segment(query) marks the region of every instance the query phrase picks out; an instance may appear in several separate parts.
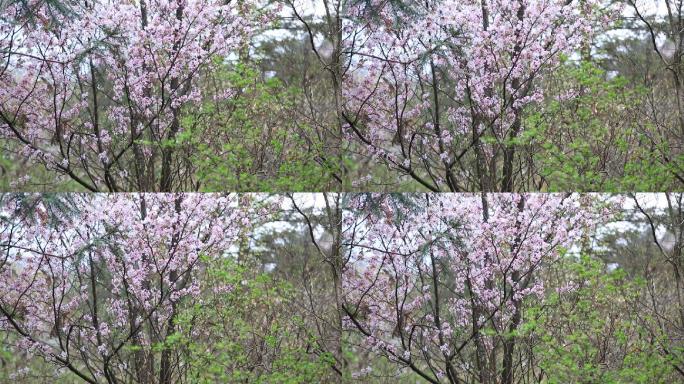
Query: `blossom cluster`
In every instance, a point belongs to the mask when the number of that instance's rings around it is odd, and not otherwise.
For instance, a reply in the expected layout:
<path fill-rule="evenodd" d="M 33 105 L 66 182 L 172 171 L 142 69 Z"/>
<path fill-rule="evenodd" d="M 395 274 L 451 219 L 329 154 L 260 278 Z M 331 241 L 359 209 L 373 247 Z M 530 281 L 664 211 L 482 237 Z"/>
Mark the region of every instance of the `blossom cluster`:
<path fill-rule="evenodd" d="M 521 304 L 526 300 L 542 300 L 546 294 L 540 272 L 574 247 L 581 246 L 591 228 L 611 214 L 609 208 L 600 208 L 590 196 L 546 194 L 438 195 L 415 196 L 415 204 L 398 203 L 389 195 L 360 195 L 354 202 L 354 207 L 344 218 L 351 258 L 344 272 L 343 282 L 347 316 L 346 328 L 363 334 L 363 345 L 369 350 L 386 356 L 405 367 L 419 361 L 440 366 L 445 361 L 450 361 L 465 348 L 473 348 L 477 336 L 481 348 L 491 350 L 499 338 L 485 335 L 488 328 L 497 335 L 505 333 L 521 314 Z"/>
<path fill-rule="evenodd" d="M 200 81 L 215 65 L 231 58 L 245 45 L 259 19 L 251 3 L 239 4 L 218 0 L 104 1 L 75 5 L 67 12 L 59 13 L 45 1 L 33 2 L 30 17 L 24 16 L 24 2 L 14 2 L 3 8 L 0 17 L 0 58 L 3 64 L 0 70 L 0 137 L 9 138 L 19 143 L 23 155 L 63 174 L 74 174 L 81 178 L 88 177 L 91 189 L 100 189 L 97 185 L 108 181 L 110 190 L 114 179 L 126 180 L 130 175 L 122 160 L 126 159 L 134 142 L 150 141 L 156 143 L 171 139 L 183 128 L 178 126 L 178 110 L 185 105 L 197 105 L 203 97 Z M 142 155 L 150 158 L 155 147 L 145 146 Z"/>
<path fill-rule="evenodd" d="M 52 210 L 40 195 L 27 195 L 20 200 L 34 199 L 33 214 L 22 214 L 15 199 L 6 199 L 0 211 L 3 220 L 0 230 L 3 258 L 0 262 L 0 329 L 19 335 L 15 347 L 55 362 L 58 366 L 72 368 L 87 364 L 104 376 L 106 370 L 114 376 L 122 377 L 129 362 L 126 349 L 134 345 L 145 350 L 163 340 L 177 306 L 184 301 L 195 301 L 207 287 L 202 287 L 199 276 L 205 259 L 225 257 L 250 220 L 234 198 L 217 195 L 193 194 L 117 194 L 113 195 L 77 195 L 74 205 L 78 211 Z"/>
<path fill-rule="evenodd" d="M 453 167 L 465 153 L 475 148 L 474 142 L 481 142 L 481 162 L 493 162 L 508 139 L 521 134 L 521 113 L 525 107 L 542 100 L 544 94 L 536 84 L 546 71 L 552 70 L 563 55 L 570 55 L 591 44 L 591 37 L 597 27 L 608 22 L 613 15 L 613 11 L 599 11 L 599 1 L 531 0 L 507 1 L 503 0 L 475 1 L 436 0 L 425 2 L 409 2 L 400 8 L 393 2 L 363 2 L 352 9 L 352 21 L 346 25 L 350 55 L 350 66 L 343 89 L 349 122 L 347 131 L 350 138 L 362 142 L 365 153 L 407 173 L 425 167 L 440 170 Z M 446 181 L 442 174 L 434 177 L 438 185 Z"/>

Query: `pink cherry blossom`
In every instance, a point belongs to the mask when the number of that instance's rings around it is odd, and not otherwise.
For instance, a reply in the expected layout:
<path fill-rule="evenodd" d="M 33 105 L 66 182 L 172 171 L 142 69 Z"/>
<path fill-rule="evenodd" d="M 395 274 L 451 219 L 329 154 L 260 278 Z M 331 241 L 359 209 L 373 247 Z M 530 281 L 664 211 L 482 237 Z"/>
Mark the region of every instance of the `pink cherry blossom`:
<path fill-rule="evenodd" d="M 41 357 L 73 372 L 88 382 L 110 381 L 114 379 L 141 380 L 125 368 L 140 364 L 140 354 L 149 354 L 153 344 L 161 342 L 171 332 L 179 303 L 198 300 L 202 291 L 198 275 L 203 269 L 204 258 L 226 257 L 248 223 L 246 212 L 233 197 L 207 194 L 115 194 L 111 195 L 74 195 L 75 214 L 55 211 L 37 195 L 25 195 L 21 199 L 35 202 L 33 215 L 23 215 L 17 208 L 18 200 L 5 197 L 1 207 L 0 245 L 3 256 L 0 260 L 0 329 L 19 335 L 14 347 Z M 140 352 L 130 352 L 132 346 L 140 347 Z"/>
<path fill-rule="evenodd" d="M 520 136 L 525 129 L 522 119 L 525 108 L 542 100 L 543 94 L 537 83 L 547 71 L 553 70 L 562 55 L 570 55 L 589 44 L 593 32 L 613 14 L 613 9 L 599 11 L 599 1 L 533 0 L 438 0 L 423 2 L 407 2 L 401 7 L 390 1 L 360 2 L 351 9 L 351 20 L 345 29 L 350 61 L 343 88 L 348 137 L 358 143 L 362 154 L 380 161 L 401 174 L 409 176 L 433 191 L 513 190 L 512 164 L 514 152 L 509 142 Z"/>
<path fill-rule="evenodd" d="M 444 375 L 463 377 L 469 370 L 462 364 L 474 364 L 474 359 L 464 359 L 464 355 L 492 353 L 494 348 L 502 349 L 502 335 L 516 329 L 522 318 L 522 304 L 527 300 L 543 300 L 545 293 L 541 271 L 586 238 L 592 228 L 610 211 L 598 207 L 591 196 L 544 194 L 513 195 L 427 194 L 401 197 L 411 202 L 399 202 L 389 195 L 360 195 L 355 198 L 345 218 L 344 225 L 350 257 L 343 278 L 347 329 L 360 335 L 364 348 L 436 382 L 442 381 L 433 369 L 441 369 Z"/>
<path fill-rule="evenodd" d="M 161 177 L 154 171 L 155 159 L 169 155 L 161 148 L 166 140 L 172 142 L 183 129 L 179 111 L 185 106 L 198 105 L 204 99 L 199 83 L 219 62 L 227 60 L 246 44 L 260 17 L 253 3 L 208 0 L 96 1 L 73 5 L 67 14 L 57 13 L 46 1 L 34 2 L 32 18 L 24 17 L 22 1 L 3 6 L 0 18 L 0 137 L 14 141 L 20 146 L 22 155 L 71 178 L 89 190 L 154 190 L 171 191 L 169 181 L 160 180 L 155 186 L 149 178 L 168 178 L 169 170 L 161 169 Z M 231 97 L 232 93 L 227 89 L 220 94 Z M 137 163 L 134 176 L 128 175 Z"/>

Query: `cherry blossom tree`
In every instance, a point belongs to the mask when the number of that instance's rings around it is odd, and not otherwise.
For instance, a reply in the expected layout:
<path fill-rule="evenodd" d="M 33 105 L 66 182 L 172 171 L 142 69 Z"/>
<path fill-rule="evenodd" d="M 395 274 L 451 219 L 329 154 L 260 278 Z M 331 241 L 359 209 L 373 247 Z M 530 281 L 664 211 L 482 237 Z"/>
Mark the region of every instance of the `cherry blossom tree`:
<path fill-rule="evenodd" d="M 570 248 L 583 240 L 587 230 L 599 221 L 597 214 L 606 215 L 610 212 L 596 205 L 590 196 L 543 194 L 518 195 L 419 195 L 358 195 L 344 219 L 348 260 L 344 273 L 344 307 L 347 330 L 358 336 L 359 348 L 375 355 L 385 356 L 401 370 L 410 370 L 430 383 L 493 382 L 513 383 L 517 371 L 525 375 L 525 341 L 516 336 L 524 320 L 526 300 L 544 299 L 545 287 L 539 272 L 563 255 Z M 363 370 L 356 375 L 372 375 L 373 371 Z"/>
<path fill-rule="evenodd" d="M 348 42 L 349 66 L 343 88 L 345 95 L 345 118 L 349 137 L 358 143 L 360 155 L 375 159 L 391 169 L 433 191 L 496 191 L 537 190 L 533 176 L 526 169 L 527 155 L 516 152 L 516 146 L 525 134 L 524 115 L 526 107 L 541 101 L 544 95 L 537 82 L 548 71 L 553 70 L 562 55 L 570 55 L 580 49 L 586 49 L 597 23 L 608 23 L 613 12 L 599 7 L 601 1 L 545 0 L 494 0 L 461 1 L 359 2 L 349 10 L 351 19 L 345 31 L 355 37 Z"/>
<path fill-rule="evenodd" d="M 103 0 L 64 3 L 68 11 L 58 12 L 51 2 L 39 0 L 28 2 L 13 2 L 0 8 L 0 135 L 17 143 L 22 156 L 30 158 L 71 179 L 90 191 L 152 191 L 197 190 L 191 177 L 192 166 L 174 144 L 183 131 L 182 112 L 185 106 L 198 106 L 207 97 L 197 83 L 211 72 L 213 67 L 244 49 L 247 41 L 256 24 L 268 22 L 269 14 L 257 12 L 254 2 L 227 2 L 219 0 L 145 0 L 125 2 Z M 234 90 L 222 87 L 219 92 L 212 92 L 211 97 L 217 100 L 230 98 Z"/>
<path fill-rule="evenodd" d="M 118 194 L 114 195 L 70 195 L 76 211 L 53 210 L 42 195 L 27 195 L 2 199 L 0 237 L 2 255 L 0 262 L 0 329 L 17 335 L 14 347 L 54 363 L 58 373 L 67 370 L 89 383 L 108 382 L 172 383 L 177 381 L 185 369 L 178 353 L 169 343 L 179 329 L 175 318 L 183 304 L 196 305 L 201 302 L 202 281 L 199 277 L 205 261 L 224 257 L 250 222 L 235 198 L 219 195 L 143 194 L 137 195 Z M 18 203 L 32 200 L 33 215 L 23 214 Z"/>

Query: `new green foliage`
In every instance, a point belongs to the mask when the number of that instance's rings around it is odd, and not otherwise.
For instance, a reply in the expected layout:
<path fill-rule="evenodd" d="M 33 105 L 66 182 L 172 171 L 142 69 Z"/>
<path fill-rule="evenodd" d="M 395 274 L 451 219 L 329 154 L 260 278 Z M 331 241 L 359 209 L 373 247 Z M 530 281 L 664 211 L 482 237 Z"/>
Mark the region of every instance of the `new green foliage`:
<path fill-rule="evenodd" d="M 215 87 L 217 97 L 228 88 L 232 96 L 223 100 L 207 99 L 201 107 L 187 111 L 182 121 L 183 132 L 170 144 L 188 151 L 188 160 L 196 168 L 195 177 L 202 191 L 279 191 L 326 190 L 335 166 L 327 156 L 324 146 L 298 108 L 296 101 L 302 94 L 296 86 L 286 84 L 277 77 L 264 76 L 252 65 L 240 64 L 232 68 L 225 65 L 212 74 L 211 86 Z"/>
<path fill-rule="evenodd" d="M 557 270 L 553 273 L 555 290 L 544 304 L 531 308 L 526 315 L 528 319 L 523 328 L 534 344 L 533 350 L 539 363 L 540 375 L 546 383 L 667 383 L 672 381 L 672 367 L 640 324 L 631 306 L 641 289 L 639 281 L 628 277 L 622 269 L 611 270 L 602 262 L 586 255 L 577 260 L 570 258 L 559 263 Z"/>
<path fill-rule="evenodd" d="M 188 381 L 195 383 L 235 382 L 264 383 L 300 383 L 317 382 L 330 375 L 330 357 L 324 354 L 317 355 L 313 349 L 314 341 L 304 338 L 298 333 L 297 316 L 285 316 L 291 303 L 288 298 L 292 296 L 291 285 L 284 281 L 276 279 L 267 272 L 261 272 L 253 265 L 238 262 L 230 258 L 210 263 L 206 272 L 207 289 L 199 303 L 184 309 L 178 320 L 179 332 L 166 340 L 168 345 L 182 346 L 188 366 Z"/>
<path fill-rule="evenodd" d="M 547 83 L 546 87 L 553 91 L 542 107 L 531 111 L 525 121 L 526 129 L 519 143 L 529 147 L 538 172 L 546 189 L 553 191 L 595 191 L 660 190 L 676 185 L 676 169 L 682 162 L 673 156 L 667 141 L 657 142 L 652 139 L 658 129 L 648 120 L 643 119 L 643 107 L 648 90 L 632 83 L 624 77 L 607 72 L 593 62 L 582 62 L 578 64 L 565 62 Z"/>

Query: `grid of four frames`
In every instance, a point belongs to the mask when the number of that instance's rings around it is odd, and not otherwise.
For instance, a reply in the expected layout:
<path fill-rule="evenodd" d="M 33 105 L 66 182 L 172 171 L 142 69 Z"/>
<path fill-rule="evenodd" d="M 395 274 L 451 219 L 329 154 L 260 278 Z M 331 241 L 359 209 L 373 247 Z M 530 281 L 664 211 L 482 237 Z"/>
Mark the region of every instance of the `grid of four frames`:
<path fill-rule="evenodd" d="M 677 0 L 184 0 L 0 0 L 0 383 L 174 384 L 179 383 L 404 383 L 684 383 L 684 192 L 684 34 L 684 3 Z"/>

